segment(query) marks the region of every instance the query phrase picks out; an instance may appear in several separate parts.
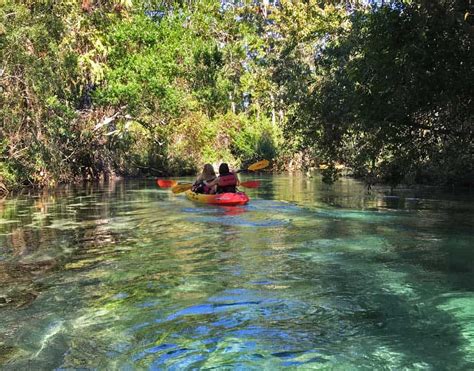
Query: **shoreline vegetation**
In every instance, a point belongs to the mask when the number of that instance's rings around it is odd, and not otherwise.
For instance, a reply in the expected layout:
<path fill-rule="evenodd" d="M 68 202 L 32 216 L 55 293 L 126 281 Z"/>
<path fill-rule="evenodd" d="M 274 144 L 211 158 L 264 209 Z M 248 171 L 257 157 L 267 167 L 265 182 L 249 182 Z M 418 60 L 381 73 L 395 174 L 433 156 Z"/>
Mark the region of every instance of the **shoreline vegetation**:
<path fill-rule="evenodd" d="M 113 177 L 162 177 L 194 174 L 202 163 L 227 162 L 237 168 L 265 158 L 272 161 L 274 171 L 321 171 L 325 183 L 332 184 L 343 173 L 365 181 L 369 189 L 374 184 L 434 185 L 444 187 L 472 187 L 474 183 L 474 73 L 471 65 L 474 58 L 474 9 L 464 1 L 322 1 L 294 2 L 287 0 L 258 2 L 205 0 L 196 2 L 119 0 L 100 2 L 91 0 L 24 2 L 0 1 L 0 195 L 26 187 L 51 187 L 66 183 Z"/>
<path fill-rule="evenodd" d="M 364 184 L 365 192 L 366 195 L 377 195 L 390 198 L 401 199 L 423 198 L 429 195 L 439 194 L 445 196 L 450 194 L 463 195 L 472 195 L 474 188 L 473 184 L 415 184 L 399 183 L 395 188 L 384 182 L 368 183 L 363 179 L 358 179 L 351 175 L 348 168 L 340 172 L 336 181 L 345 178 L 355 180 Z M 94 189 L 97 187 L 115 187 L 124 182 L 131 181 L 149 181 L 154 184 L 157 178 L 153 176 L 147 176 L 127 177 L 114 175 L 109 177 L 100 177 L 93 179 L 78 179 L 72 182 L 59 183 L 51 186 L 47 185 L 26 185 L 8 190 L 4 189 L 0 194 L 0 202 L 22 195 L 33 195 L 53 193 L 54 194 L 60 194 L 69 189 Z M 324 174 L 321 170 L 315 169 L 305 171 L 301 170 L 285 171 L 281 171 L 265 170 L 266 174 L 278 175 L 285 174 L 295 175 L 304 180 L 312 180 L 320 176 L 322 181 L 327 187 L 331 187 L 333 183 L 328 183 L 324 181 Z M 173 178 L 172 174 L 165 178 Z"/>

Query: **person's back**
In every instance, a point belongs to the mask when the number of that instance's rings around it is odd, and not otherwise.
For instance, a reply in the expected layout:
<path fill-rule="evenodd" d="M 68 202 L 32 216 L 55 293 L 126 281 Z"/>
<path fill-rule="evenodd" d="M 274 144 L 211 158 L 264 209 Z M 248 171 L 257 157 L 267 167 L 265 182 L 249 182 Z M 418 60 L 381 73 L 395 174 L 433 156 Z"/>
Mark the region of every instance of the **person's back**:
<path fill-rule="evenodd" d="M 205 164 L 202 172 L 197 178 L 193 185 L 192 190 L 193 192 L 200 193 L 211 193 L 213 188 L 208 185 L 208 184 L 212 182 L 216 179 L 216 174 L 215 174 L 213 166 L 210 164 Z"/>
<path fill-rule="evenodd" d="M 239 182 L 236 174 L 231 172 L 230 171 L 228 166 L 226 163 L 222 163 L 219 167 L 219 176 L 216 182 L 217 187 L 216 188 L 216 193 L 233 193 L 238 192 L 236 188 Z"/>

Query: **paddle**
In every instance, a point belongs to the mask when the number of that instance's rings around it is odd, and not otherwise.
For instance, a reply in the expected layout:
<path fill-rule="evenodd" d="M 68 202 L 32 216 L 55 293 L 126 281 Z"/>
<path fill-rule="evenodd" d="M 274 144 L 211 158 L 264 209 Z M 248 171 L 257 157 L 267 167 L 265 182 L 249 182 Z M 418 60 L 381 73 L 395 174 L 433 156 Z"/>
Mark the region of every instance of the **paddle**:
<path fill-rule="evenodd" d="M 157 185 L 162 188 L 169 188 L 174 186 L 177 185 L 177 181 L 173 180 L 163 179 L 157 179 Z"/>
<path fill-rule="evenodd" d="M 239 186 L 242 186 L 246 188 L 258 188 L 260 185 L 260 181 L 248 181 L 244 182 L 241 182 Z"/>
<path fill-rule="evenodd" d="M 172 192 L 176 194 L 179 193 L 189 190 L 193 187 L 191 183 L 185 183 L 183 184 L 179 184 L 175 186 L 172 187 Z M 245 181 L 247 182 L 242 182 L 238 185 L 247 188 L 257 188 L 261 185 L 259 181 Z"/>
<path fill-rule="evenodd" d="M 172 188 L 172 192 L 176 194 L 181 193 L 183 192 L 191 189 L 193 185 L 192 183 L 186 183 L 184 184 L 179 184 L 173 187 Z"/>
<path fill-rule="evenodd" d="M 269 165 L 269 161 L 267 160 L 262 160 L 260 161 L 252 164 L 246 169 L 241 169 L 236 172 L 241 172 L 247 170 L 254 171 L 259 170 L 265 168 Z M 193 187 L 191 183 L 187 184 L 179 184 L 172 187 L 172 192 L 176 194 L 179 193 L 189 190 Z M 245 182 L 241 182 L 240 185 L 241 186 L 249 188 L 256 188 L 260 185 L 260 181 L 249 181 Z"/>
<path fill-rule="evenodd" d="M 269 163 L 269 161 L 267 160 L 262 160 L 260 161 L 252 164 L 246 169 L 241 169 L 237 171 L 237 173 L 240 172 L 247 170 L 254 171 L 262 169 L 268 167 Z"/>

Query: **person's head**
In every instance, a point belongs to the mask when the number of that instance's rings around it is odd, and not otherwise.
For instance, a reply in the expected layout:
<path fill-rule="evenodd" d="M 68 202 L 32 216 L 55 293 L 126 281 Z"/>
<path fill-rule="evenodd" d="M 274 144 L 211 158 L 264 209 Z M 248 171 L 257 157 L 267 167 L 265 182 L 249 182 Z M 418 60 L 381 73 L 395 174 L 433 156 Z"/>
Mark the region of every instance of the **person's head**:
<path fill-rule="evenodd" d="M 205 180 L 208 180 L 216 177 L 216 175 L 213 167 L 211 164 L 207 163 L 208 164 L 205 164 L 203 168 L 202 175 Z"/>
<path fill-rule="evenodd" d="M 219 167 L 219 174 L 221 175 L 225 175 L 229 173 L 230 173 L 230 171 L 227 163 L 221 163 Z"/>

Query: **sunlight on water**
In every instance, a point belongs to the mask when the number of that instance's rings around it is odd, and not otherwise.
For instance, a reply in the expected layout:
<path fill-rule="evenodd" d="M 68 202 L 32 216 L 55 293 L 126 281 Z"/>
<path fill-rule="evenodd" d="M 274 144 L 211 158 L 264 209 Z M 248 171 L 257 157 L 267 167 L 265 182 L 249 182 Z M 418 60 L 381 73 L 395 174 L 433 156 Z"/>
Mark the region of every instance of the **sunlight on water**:
<path fill-rule="evenodd" d="M 457 324 L 460 328 L 460 333 L 466 340 L 466 344 L 463 346 L 466 353 L 466 357 L 470 362 L 474 362 L 474 293 L 467 294 L 461 294 L 465 297 L 455 297 L 460 295 L 453 294 L 454 298 L 444 297 L 442 298 L 447 300 L 442 304 L 438 305 L 438 308 L 445 311 L 456 318 Z"/>
<path fill-rule="evenodd" d="M 246 206 L 226 207 L 193 204 L 184 197 L 156 187 L 154 180 L 121 182 L 23 195 L 0 202 L 0 369 L 191 369 L 195 368 L 254 369 L 474 369 L 474 235 L 474 196 L 403 190 L 393 196 L 380 189 L 369 194 L 360 183 L 345 178 L 329 188 L 317 177 L 309 179 L 296 175 L 258 176 L 262 187 L 248 190 L 251 202 Z"/>

